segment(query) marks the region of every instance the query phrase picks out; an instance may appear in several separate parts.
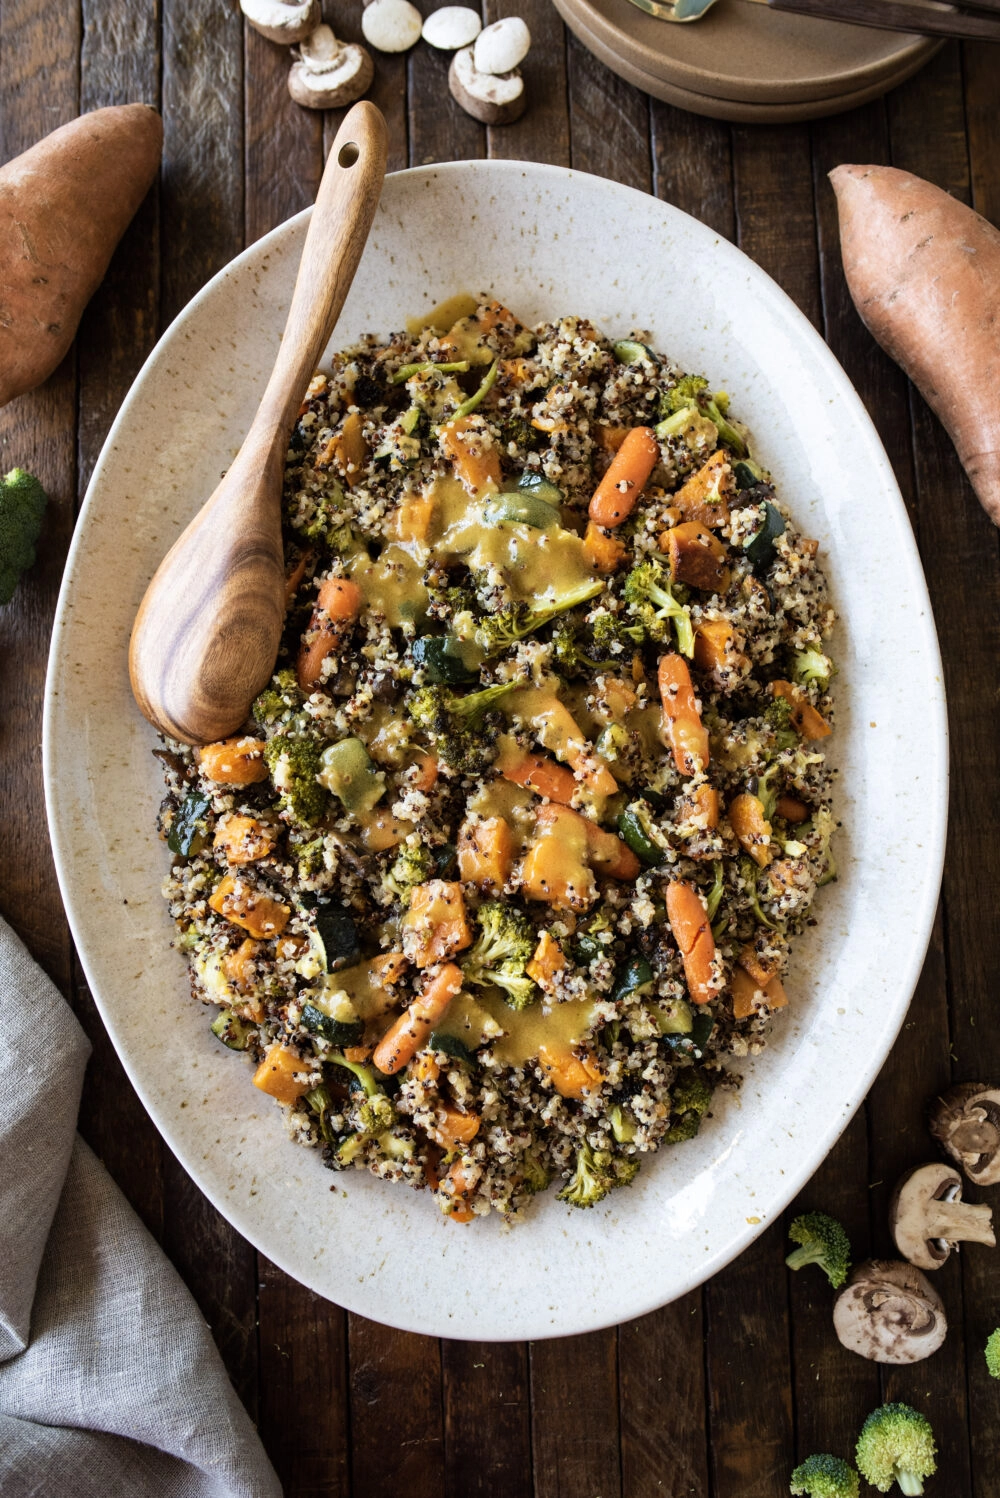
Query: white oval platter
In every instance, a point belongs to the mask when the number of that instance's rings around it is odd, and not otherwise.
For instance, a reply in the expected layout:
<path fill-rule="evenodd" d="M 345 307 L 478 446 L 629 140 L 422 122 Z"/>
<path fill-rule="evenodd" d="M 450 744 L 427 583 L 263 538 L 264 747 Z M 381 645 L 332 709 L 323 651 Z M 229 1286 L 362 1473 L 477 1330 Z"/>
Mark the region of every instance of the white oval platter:
<path fill-rule="evenodd" d="M 289 1274 L 341 1305 L 396 1327 L 443 1336 L 505 1340 L 583 1332 L 639 1315 L 680 1295 L 718 1271 L 775 1218 L 823 1159 L 870 1086 L 904 1018 L 929 937 L 942 865 L 947 792 L 946 718 L 937 642 L 913 536 L 889 464 L 859 398 L 821 339 L 781 290 L 741 252 L 677 209 L 633 190 L 562 168 L 489 160 L 415 169 L 388 178 L 368 247 L 333 340 L 338 347 L 371 330 L 385 335 L 457 291 L 491 291 L 527 322 L 583 313 L 613 337 L 647 327 L 659 349 L 727 391 L 802 528 L 820 540 L 838 611 L 837 813 L 845 825 L 835 845 L 842 876 L 817 899 L 818 924 L 798 946 L 788 984 L 792 997 L 763 1056 L 742 1063 L 743 1089 L 718 1105 L 697 1140 L 647 1160 L 635 1184 L 592 1211 L 570 1210 L 548 1193 L 513 1232 L 494 1221 L 461 1227 L 442 1218 L 426 1194 L 385 1186 L 363 1173 L 334 1174 L 286 1137 L 278 1109 L 251 1086 L 250 1069 L 210 1035 L 205 1009 L 192 1001 L 159 888 L 169 859 L 153 825 L 162 790 L 153 734 L 132 703 L 125 652 L 135 610 L 157 563 L 229 464 L 250 421 L 278 346 L 308 215 L 281 226 L 225 268 L 177 318 L 147 361 L 112 428 L 90 486 L 69 559 L 52 642 L 45 719 L 44 765 L 50 826 L 60 883 L 88 982 L 132 1082 L 166 1140 L 202 1190 L 239 1231 Z"/>

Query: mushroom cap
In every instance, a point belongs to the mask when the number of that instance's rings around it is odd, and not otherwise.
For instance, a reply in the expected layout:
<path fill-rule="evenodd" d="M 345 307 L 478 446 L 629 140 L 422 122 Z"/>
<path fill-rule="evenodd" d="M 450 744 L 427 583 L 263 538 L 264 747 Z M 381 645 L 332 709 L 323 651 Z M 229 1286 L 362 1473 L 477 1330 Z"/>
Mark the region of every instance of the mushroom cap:
<path fill-rule="evenodd" d="M 363 35 L 370 45 L 385 53 L 398 53 L 410 49 L 420 39 L 423 26 L 423 19 L 418 9 L 408 0 L 371 0 L 362 12 L 361 23 Z"/>
<path fill-rule="evenodd" d="M 455 51 L 473 43 L 482 30 L 482 22 L 478 12 L 466 6 L 448 5 L 439 8 L 428 15 L 423 24 L 422 33 L 423 39 L 430 45 L 440 50 Z"/>
<path fill-rule="evenodd" d="M 856 1266 L 834 1305 L 833 1317 L 836 1334 L 845 1347 L 866 1359 L 889 1364 L 909 1364 L 925 1359 L 941 1347 L 947 1333 L 947 1320 L 943 1302 L 925 1275 L 906 1262 L 871 1260 Z"/>
<path fill-rule="evenodd" d="M 250 25 L 267 39 L 286 45 L 297 43 L 314 31 L 321 21 L 320 0 L 240 0 L 241 11 Z"/>
<path fill-rule="evenodd" d="M 944 1092 L 928 1106 L 928 1122 L 932 1135 L 970 1180 L 980 1185 L 1000 1184 L 1000 1089 L 976 1082 L 957 1084 Z"/>
<path fill-rule="evenodd" d="M 294 101 L 304 107 L 322 109 L 352 104 L 367 90 L 374 76 L 374 65 L 368 52 L 358 44 L 338 42 L 330 26 L 317 27 L 299 47 L 300 57 L 292 66 L 288 79 L 289 92 Z"/>
<path fill-rule="evenodd" d="M 476 38 L 474 56 L 475 66 L 479 72 L 497 75 L 506 74 L 518 68 L 530 49 L 531 39 L 529 28 L 521 18 L 512 16 L 502 18 L 483 29 Z"/>
<path fill-rule="evenodd" d="M 449 88 L 454 98 L 468 114 L 486 124 L 510 123 L 523 113 L 526 101 L 523 80 L 518 71 L 499 76 L 479 72 L 475 66 L 472 47 L 467 47 L 454 54 L 449 71 Z"/>
<path fill-rule="evenodd" d="M 928 1236 L 928 1218 L 932 1212 L 932 1202 L 961 1199 L 962 1185 L 961 1176 L 955 1168 L 941 1161 L 913 1168 L 896 1185 L 889 1207 L 889 1225 L 898 1251 L 907 1261 L 921 1269 L 928 1270 L 939 1268 L 948 1258 L 952 1246 L 945 1239 Z"/>

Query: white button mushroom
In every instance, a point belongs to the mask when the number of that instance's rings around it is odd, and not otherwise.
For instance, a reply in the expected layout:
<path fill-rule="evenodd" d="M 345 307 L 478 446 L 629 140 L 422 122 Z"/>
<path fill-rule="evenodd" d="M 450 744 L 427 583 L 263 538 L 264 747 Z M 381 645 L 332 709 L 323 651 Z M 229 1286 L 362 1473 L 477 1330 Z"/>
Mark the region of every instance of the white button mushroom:
<path fill-rule="evenodd" d="M 931 1132 L 948 1154 L 972 1181 L 980 1185 L 994 1185 L 1000 1183 L 1000 1089 L 982 1083 L 972 1082 L 957 1085 L 945 1091 L 929 1106 L 928 1119 Z"/>
<path fill-rule="evenodd" d="M 507 74 L 517 68 L 527 55 L 531 44 L 530 30 L 520 17 L 505 17 L 484 28 L 479 34 L 475 43 L 474 59 L 476 68 L 479 72 L 497 75 Z"/>
<path fill-rule="evenodd" d="M 275 42 L 291 45 L 300 41 L 314 31 L 321 21 L 320 0 L 240 0 L 240 7 L 249 24 L 262 35 Z"/>
<path fill-rule="evenodd" d="M 456 51 L 473 43 L 482 30 L 482 23 L 478 12 L 464 6 L 444 6 L 431 13 L 424 22 L 422 31 L 423 39 L 430 45 L 443 51 Z"/>
<path fill-rule="evenodd" d="M 843 1345 L 863 1358 L 882 1363 L 902 1365 L 922 1360 L 938 1350 L 947 1335 L 947 1321 L 943 1302 L 926 1277 L 911 1265 L 895 1261 L 872 1260 L 857 1266 L 835 1302 L 833 1316 L 836 1334 Z"/>
<path fill-rule="evenodd" d="M 520 73 L 515 71 L 500 76 L 479 72 L 475 66 L 472 47 L 467 47 L 455 53 L 449 71 L 449 89 L 456 102 L 472 117 L 486 124 L 493 125 L 511 123 L 523 113 L 526 101 L 523 80 Z"/>
<path fill-rule="evenodd" d="M 308 108 L 325 109 L 351 104 L 361 97 L 373 80 L 374 68 L 370 55 L 358 44 L 339 42 L 329 25 L 321 25 L 299 44 L 298 60 L 293 63 L 288 80 L 289 93 L 296 103 Z"/>
<path fill-rule="evenodd" d="M 909 1262 L 924 1270 L 935 1270 L 946 1261 L 953 1246 L 963 1241 L 977 1242 L 991 1247 L 995 1245 L 991 1207 L 962 1202 L 962 1180 L 958 1171 L 945 1163 L 936 1162 L 910 1170 L 898 1183 L 890 1205 L 889 1224 L 898 1250 Z"/>
<path fill-rule="evenodd" d="M 408 50 L 420 39 L 423 22 L 420 12 L 409 0 L 371 0 L 362 13 L 361 24 L 364 37 L 374 48 L 387 53 L 398 53 Z"/>

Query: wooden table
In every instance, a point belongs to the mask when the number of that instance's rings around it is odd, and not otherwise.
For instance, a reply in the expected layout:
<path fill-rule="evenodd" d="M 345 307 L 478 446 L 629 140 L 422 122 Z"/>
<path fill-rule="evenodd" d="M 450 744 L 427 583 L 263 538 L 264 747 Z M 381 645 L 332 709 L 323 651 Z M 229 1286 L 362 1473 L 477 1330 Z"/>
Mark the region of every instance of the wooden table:
<path fill-rule="evenodd" d="M 311 201 L 337 119 L 300 111 L 286 95 L 287 56 L 242 25 L 234 0 L 2 0 L 0 7 L 0 161 L 81 111 L 139 98 L 161 107 L 167 131 L 162 182 L 143 207 L 86 315 L 75 350 L 43 389 L 0 412 L 1 461 L 35 470 L 53 495 L 40 560 L 0 619 L 0 907 L 71 1000 L 94 1044 L 80 1127 L 191 1286 L 291 1498 L 470 1498 L 476 1494 L 517 1498 L 753 1498 L 786 1493 L 793 1462 L 816 1449 L 849 1455 L 862 1418 L 883 1399 L 911 1400 L 932 1418 L 941 1444 L 939 1498 L 1000 1493 L 1000 1386 L 986 1376 L 981 1346 L 1000 1318 L 1000 1261 L 975 1246 L 936 1274 L 952 1325 L 944 1350 L 916 1368 L 883 1371 L 841 1350 L 831 1330 L 831 1295 L 817 1270 L 788 1275 L 781 1223 L 703 1289 L 639 1321 L 583 1337 L 525 1345 L 480 1345 L 400 1334 L 346 1313 L 306 1292 L 258 1254 L 218 1216 L 170 1155 L 125 1080 L 74 959 L 45 833 L 39 743 L 48 633 L 75 513 L 111 419 L 158 334 L 214 272 L 247 244 Z M 920 75 L 883 101 L 810 126 L 728 127 L 663 106 L 622 83 L 575 43 L 545 0 L 488 0 L 489 15 L 524 13 L 537 40 L 526 70 L 533 103 L 518 125 L 487 131 L 456 110 L 446 93 L 446 61 L 422 45 L 405 58 L 380 58 L 373 95 L 390 121 L 390 168 L 491 154 L 567 164 L 661 195 L 738 243 L 789 292 L 845 365 L 877 423 L 907 501 L 925 563 L 943 648 L 954 745 L 951 833 L 942 907 L 909 1019 L 867 1102 L 800 1200 L 844 1220 L 859 1257 L 890 1253 L 885 1206 L 898 1174 L 933 1153 L 921 1119 L 925 1100 L 952 1079 L 1000 1078 L 1000 1031 L 994 1021 L 1000 948 L 996 799 L 1000 783 L 1000 572 L 996 532 L 981 512 L 937 423 L 861 327 L 844 288 L 828 170 L 839 161 L 887 161 L 929 177 L 1000 224 L 1000 48 L 949 45 Z M 358 36 L 359 0 L 347 0 L 351 33 Z"/>

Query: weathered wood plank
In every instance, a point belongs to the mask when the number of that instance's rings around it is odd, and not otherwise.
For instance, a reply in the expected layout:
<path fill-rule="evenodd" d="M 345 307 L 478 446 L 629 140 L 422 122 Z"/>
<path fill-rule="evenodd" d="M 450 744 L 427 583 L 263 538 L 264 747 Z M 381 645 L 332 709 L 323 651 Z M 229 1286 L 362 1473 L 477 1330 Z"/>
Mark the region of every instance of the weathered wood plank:
<path fill-rule="evenodd" d="M 407 56 L 407 99 L 410 166 L 418 166 L 432 163 L 481 158 L 486 155 L 486 127 L 474 120 L 461 109 L 451 96 L 447 81 L 451 54 L 440 52 L 421 42 Z M 418 7 L 425 16 L 438 7 L 435 0 L 417 0 Z"/>
<path fill-rule="evenodd" d="M 622 1492 L 628 1498 L 634 1495 L 654 1495 L 658 1498 L 705 1498 L 709 1491 L 702 1293 L 698 1290 L 638 1321 L 624 1324 L 619 1329 L 619 1355 Z"/>
<path fill-rule="evenodd" d="M 643 191 L 651 191 L 652 171 L 648 96 L 616 76 L 583 47 L 574 35 L 567 34 L 567 70 L 570 94 L 569 109 L 571 140 L 571 164 L 574 168 L 608 178 Z"/>
<path fill-rule="evenodd" d="M 813 201 L 808 126 L 734 126 L 733 131 L 733 160 L 738 244 L 776 280 L 817 328 L 821 322 L 816 231 Z"/>
<path fill-rule="evenodd" d="M 435 1339 L 395 1331 L 353 1314 L 349 1317 L 350 1415 L 352 1442 L 352 1491 L 356 1498 L 383 1493 L 407 1494 L 407 1498 L 440 1498 L 445 1483 L 440 1346 Z"/>
<path fill-rule="evenodd" d="M 293 102 L 286 86 L 290 63 L 289 49 L 267 40 L 247 24 L 245 31 L 244 119 L 245 123 L 245 234 L 248 245 L 314 201 L 322 169 L 323 113 L 303 108 Z"/>
<path fill-rule="evenodd" d="M 1000 95 L 1000 60 L 995 47 L 964 44 L 962 51 L 965 110 L 969 150 L 973 207 L 995 225 L 1000 225 L 1000 171 L 997 166 L 1000 149 L 1000 116 L 997 109 L 997 100 Z"/>
<path fill-rule="evenodd" d="M 729 125 L 693 115 L 655 99 L 650 99 L 653 158 L 653 190 L 657 196 L 697 218 L 728 240 L 735 239 L 736 230 L 734 205 L 732 132 Z"/>
<path fill-rule="evenodd" d="M 163 110 L 165 130 L 163 183 L 161 192 L 162 324 L 170 322 L 209 278 L 239 252 L 244 242 L 243 139 L 243 26 L 237 6 L 206 6 L 198 0 L 163 0 Z"/>
<path fill-rule="evenodd" d="M 506 16 L 520 16 L 527 21 L 532 35 L 532 48 L 521 67 L 527 99 L 525 114 L 513 124 L 488 128 L 489 157 L 568 165 L 570 158 L 565 29 L 554 6 L 535 2 L 527 5 L 521 0 L 486 0 L 485 18 L 488 25 Z"/>
<path fill-rule="evenodd" d="M 261 1369 L 259 1418 L 262 1435 L 288 1498 L 347 1498 L 350 1492 L 346 1315 L 342 1310 L 305 1289 L 260 1256 L 260 1319 L 259 1332 Z"/>
<path fill-rule="evenodd" d="M 0 412 L 0 458 L 4 471 L 19 465 L 37 474 L 50 496 L 36 564 L 21 582 L 15 600 L 0 611 L 0 690 L 4 703 L 0 736 L 0 846 L 22 853 L 6 861 L 0 909 L 64 992 L 70 988 L 70 945 L 47 839 L 41 776 L 41 722 L 47 649 L 54 607 L 73 524 L 76 493 L 75 438 L 76 348 L 39 390 L 17 398 Z M 51 6 L 38 0 L 6 0 L 0 15 L 0 160 L 7 161 L 77 115 L 80 20 L 77 5 L 58 0 Z"/>
<path fill-rule="evenodd" d="M 620 1498 L 623 1492 L 620 1456 L 617 1339 L 613 1330 L 529 1344 L 535 1498 Z"/>
<path fill-rule="evenodd" d="M 500 1493 L 506 1498 L 533 1498 L 527 1347 L 522 1344 L 494 1344 L 445 1340 L 441 1343 L 445 1444 L 445 1469 L 443 1498 L 491 1498 Z"/>

